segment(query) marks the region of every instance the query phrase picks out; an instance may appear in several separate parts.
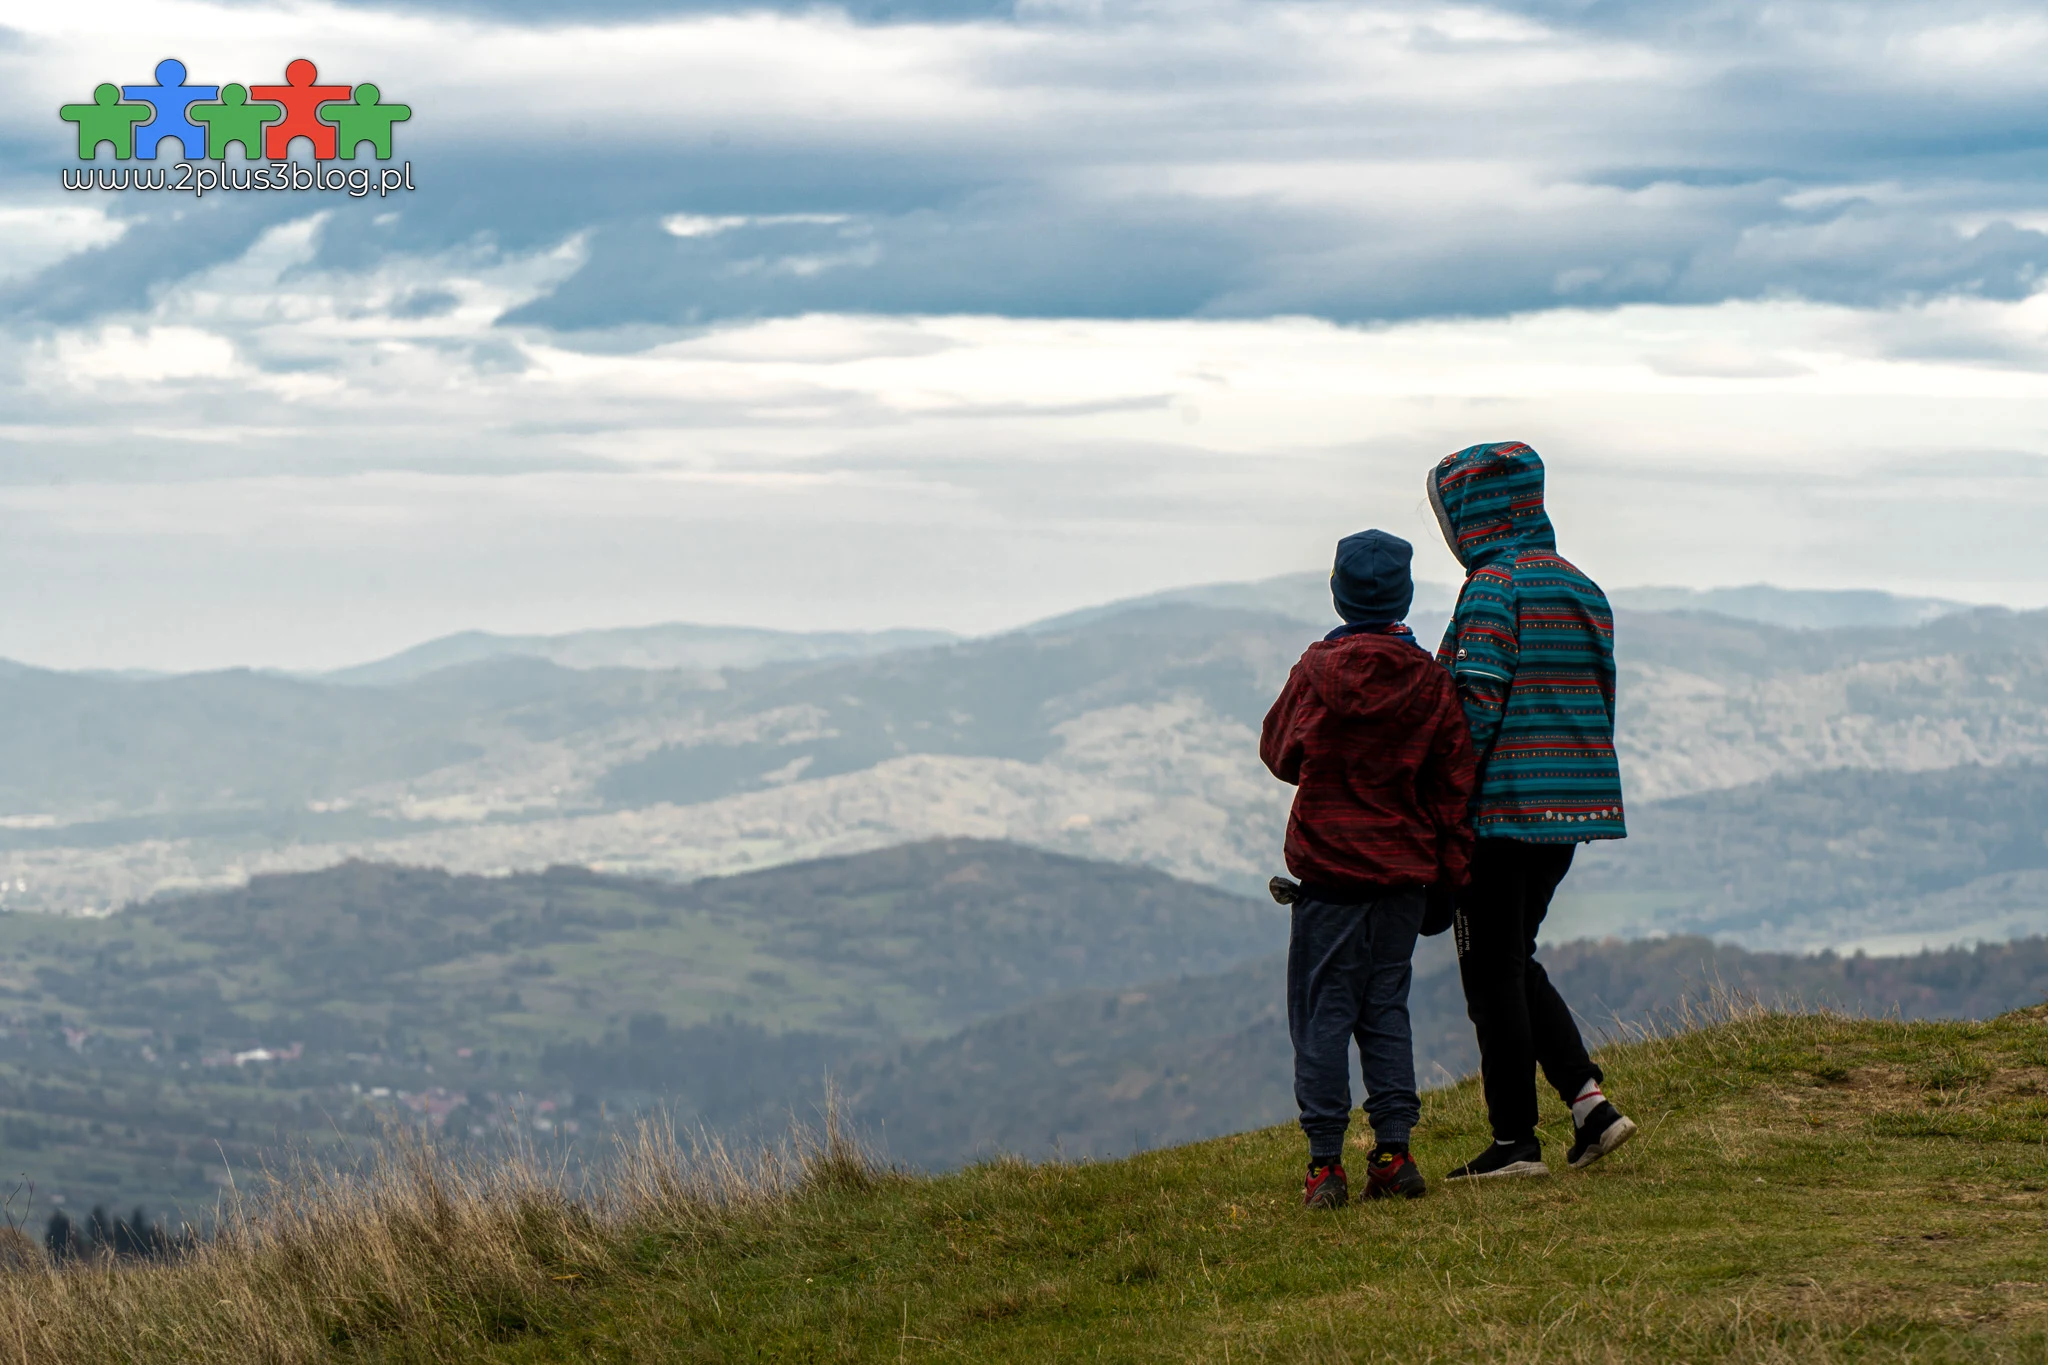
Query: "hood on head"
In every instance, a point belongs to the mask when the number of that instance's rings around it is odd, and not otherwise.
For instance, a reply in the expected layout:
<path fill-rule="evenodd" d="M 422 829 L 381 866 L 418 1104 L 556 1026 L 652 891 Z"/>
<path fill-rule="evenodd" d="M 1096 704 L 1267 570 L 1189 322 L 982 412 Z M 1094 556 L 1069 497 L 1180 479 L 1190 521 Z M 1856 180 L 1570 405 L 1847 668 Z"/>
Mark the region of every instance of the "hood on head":
<path fill-rule="evenodd" d="M 1427 483 L 1430 502 L 1448 546 L 1468 571 L 1484 566 L 1522 547 L 1555 548 L 1555 535 L 1544 508 L 1543 465 L 1537 451 L 1520 441 L 1471 446 L 1444 458 L 1431 470 Z"/>
<path fill-rule="evenodd" d="M 1435 704 L 1435 692 L 1420 683 L 1422 674 L 1441 670 L 1432 655 L 1417 646 L 1411 634 L 1360 634 L 1312 645 L 1299 662 L 1309 685 L 1331 714 L 1350 721 L 1371 721 L 1403 728 L 1423 725 Z"/>

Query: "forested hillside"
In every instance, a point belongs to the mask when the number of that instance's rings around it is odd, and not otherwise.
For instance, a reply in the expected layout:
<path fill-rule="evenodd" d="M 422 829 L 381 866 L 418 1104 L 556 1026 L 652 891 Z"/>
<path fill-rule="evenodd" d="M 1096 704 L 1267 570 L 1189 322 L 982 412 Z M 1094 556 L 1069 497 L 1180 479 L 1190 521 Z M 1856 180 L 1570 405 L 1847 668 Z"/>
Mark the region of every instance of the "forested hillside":
<path fill-rule="evenodd" d="M 1284 920 L 1273 907 L 1138 868 L 1091 863 L 1014 845 L 951 840 L 683 885 L 610 878 L 575 869 L 497 879 L 356 863 L 314 874 L 257 878 L 244 889 L 160 901 L 105 919 L 0 914 L 0 1156 L 51 1194 L 206 1203 L 215 1183 L 293 1142 L 346 1146 L 397 1120 L 489 1143 L 515 1134 L 594 1141 L 617 1119 L 658 1105 L 684 1124 L 740 1129 L 811 1101 L 826 1070 L 906 1040 L 936 1037 L 1056 992 L 1221 971 L 1284 943 Z"/>
<path fill-rule="evenodd" d="M 496 879 L 357 863 L 314 874 L 259 877 L 244 889 L 153 902 L 109 918 L 0 917 L 0 1160 L 66 1201 L 204 1208 L 217 1184 L 296 1145 L 354 1149 L 395 1121 L 486 1146 L 521 1138 L 601 1153 L 620 1124 L 653 1110 L 731 1136 L 777 1129 L 822 1102 L 829 1073 L 851 1118 L 896 1160 L 943 1167 L 988 1152 L 1110 1154 L 1277 1121 L 1292 1112 L 1279 957 L 1287 919 L 1281 908 L 1139 868 L 1090 862 L 1005 843 L 952 839 L 684 884 L 614 878 L 572 868 Z M 2039 939 L 1901 959 L 1779 956 L 1673 938 L 1554 945 L 1545 960 L 1590 1022 L 1652 1020 L 1660 1009 L 1724 986 L 1883 1013 L 1982 1015 L 2048 995 L 2048 942 Z M 1443 1081 L 1473 1064 L 1471 1034 L 1444 937 L 1424 942 L 1413 999 L 1423 1076 Z"/>

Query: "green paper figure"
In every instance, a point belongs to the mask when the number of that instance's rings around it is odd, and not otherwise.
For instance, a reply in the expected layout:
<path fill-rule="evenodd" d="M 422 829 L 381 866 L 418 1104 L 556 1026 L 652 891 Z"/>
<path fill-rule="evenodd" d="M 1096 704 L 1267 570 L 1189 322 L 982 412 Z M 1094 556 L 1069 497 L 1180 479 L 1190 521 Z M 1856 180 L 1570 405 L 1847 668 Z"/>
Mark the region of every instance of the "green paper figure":
<path fill-rule="evenodd" d="M 120 88 L 110 82 L 95 87 L 93 104 L 67 104 L 60 107 L 60 118 L 78 125 L 78 155 L 81 160 L 95 160 L 100 142 L 112 143 L 115 159 L 132 159 L 135 125 L 154 119 L 156 110 L 145 104 L 122 104 Z"/>
<path fill-rule="evenodd" d="M 338 155 L 343 159 L 354 160 L 359 142 L 372 142 L 376 160 L 389 160 L 392 155 L 392 124 L 410 119 L 411 106 L 402 104 L 379 104 L 380 92 L 375 84 L 363 83 L 354 87 L 352 102 L 329 102 L 319 106 L 319 115 L 336 127 L 338 136 Z"/>
<path fill-rule="evenodd" d="M 187 110 L 190 118 L 207 126 L 207 154 L 210 159 L 225 160 L 229 146 L 239 143 L 243 148 L 245 160 L 257 160 L 263 157 L 262 129 L 268 124 L 282 118 L 282 105 L 268 102 L 249 103 L 247 89 L 239 83 L 232 83 L 222 89 L 220 103 L 195 103 Z"/>

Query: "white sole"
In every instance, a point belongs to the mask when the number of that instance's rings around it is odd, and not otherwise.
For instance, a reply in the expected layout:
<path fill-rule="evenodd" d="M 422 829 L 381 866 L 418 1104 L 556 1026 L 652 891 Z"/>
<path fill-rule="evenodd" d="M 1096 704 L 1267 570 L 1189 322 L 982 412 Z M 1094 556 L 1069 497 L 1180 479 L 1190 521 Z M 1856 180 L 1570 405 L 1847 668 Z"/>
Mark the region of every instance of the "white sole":
<path fill-rule="evenodd" d="M 1629 1118 L 1624 1115 L 1608 1126 L 1595 1143 L 1570 1164 L 1575 1169 L 1582 1169 L 1619 1148 L 1632 1138 L 1637 1131 L 1637 1125 Z"/>
<path fill-rule="evenodd" d="M 1547 1164 L 1541 1161 L 1521 1161 L 1508 1164 L 1494 1171 L 1472 1174 L 1451 1174 L 1443 1178 L 1447 1181 L 1466 1181 L 1518 1177 L 1531 1177 L 1548 1176 L 1550 1172 Z"/>

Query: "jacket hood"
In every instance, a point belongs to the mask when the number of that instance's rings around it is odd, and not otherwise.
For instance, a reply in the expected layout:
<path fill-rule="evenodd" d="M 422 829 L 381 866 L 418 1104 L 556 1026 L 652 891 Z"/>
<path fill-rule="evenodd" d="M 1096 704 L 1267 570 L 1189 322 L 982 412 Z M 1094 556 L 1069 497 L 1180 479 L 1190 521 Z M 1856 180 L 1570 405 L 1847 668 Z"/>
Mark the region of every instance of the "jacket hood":
<path fill-rule="evenodd" d="M 1299 663 L 1315 695 L 1332 714 L 1348 720 L 1370 720 L 1385 724 L 1421 724 L 1431 712 L 1436 700 L 1429 689 L 1417 685 L 1425 670 L 1440 670 L 1441 666 L 1405 632 L 1398 634 L 1362 633 L 1312 644 Z"/>
<path fill-rule="evenodd" d="M 1470 446 L 1444 458 L 1430 473 L 1427 484 L 1430 501 L 1447 543 L 1468 573 L 1526 548 L 1555 549 L 1555 534 L 1544 508 L 1543 461 L 1534 449 L 1519 441 Z"/>

